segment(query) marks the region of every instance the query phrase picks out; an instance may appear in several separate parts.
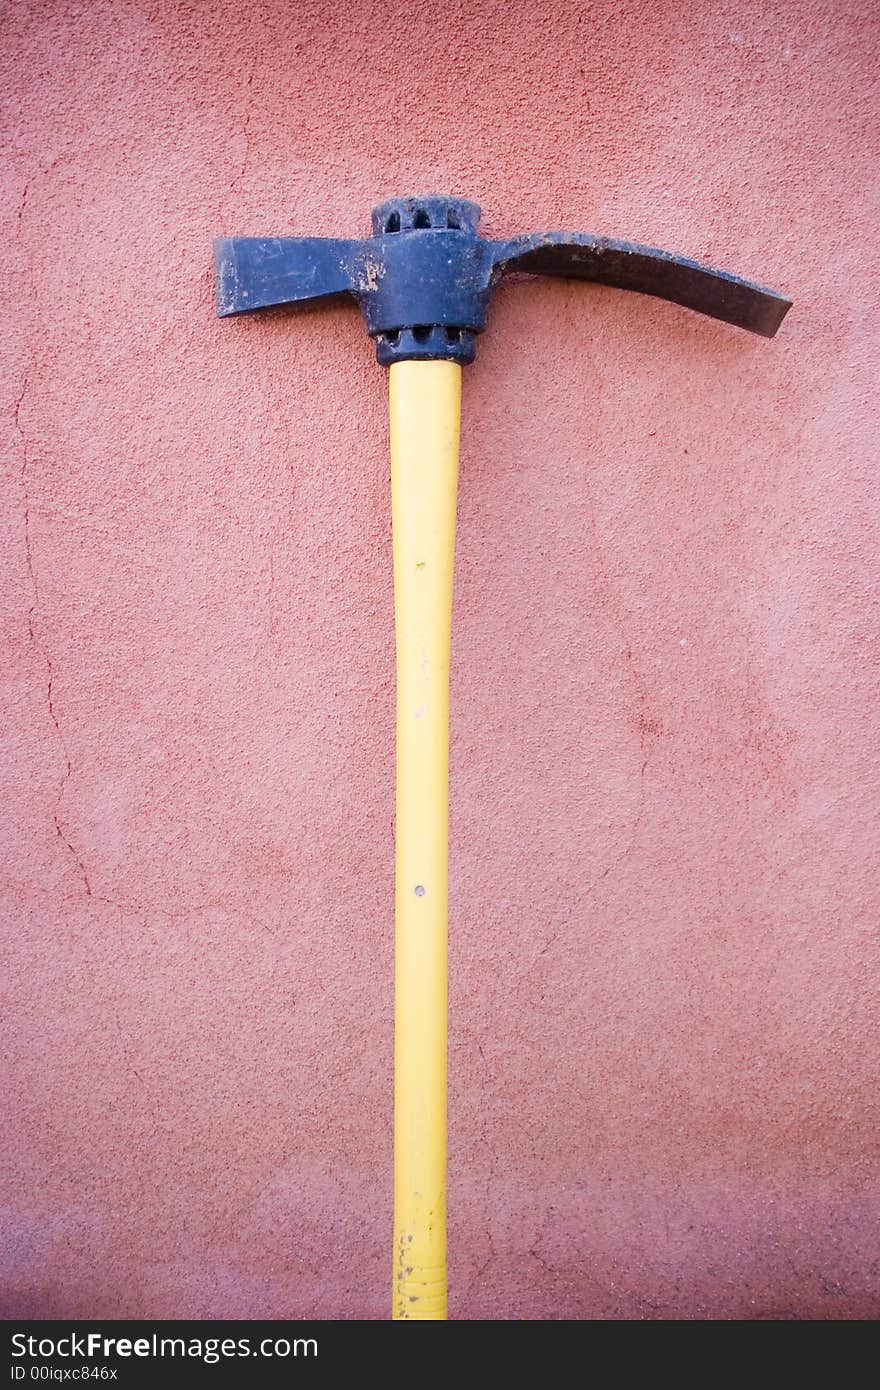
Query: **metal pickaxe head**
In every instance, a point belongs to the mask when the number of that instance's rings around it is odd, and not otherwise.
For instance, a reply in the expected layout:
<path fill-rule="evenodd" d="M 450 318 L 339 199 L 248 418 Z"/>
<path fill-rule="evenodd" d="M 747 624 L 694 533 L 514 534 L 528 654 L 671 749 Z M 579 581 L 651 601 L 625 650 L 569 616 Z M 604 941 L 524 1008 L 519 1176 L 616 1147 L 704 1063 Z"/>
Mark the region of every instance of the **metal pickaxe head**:
<path fill-rule="evenodd" d="M 766 337 L 774 336 L 792 302 L 783 296 L 747 280 L 654 248 L 584 233 L 554 232 L 532 233 L 505 240 L 486 240 L 478 234 L 480 207 L 466 200 L 440 196 L 392 198 L 372 210 L 372 236 L 361 240 L 320 238 L 220 238 L 215 243 L 217 315 L 224 316 L 290 303 L 349 294 L 359 303 L 382 366 L 406 359 L 446 359 L 464 364 L 474 360 L 476 335 L 484 330 L 489 303 L 499 279 L 508 272 L 580 279 L 660 297 Z"/>

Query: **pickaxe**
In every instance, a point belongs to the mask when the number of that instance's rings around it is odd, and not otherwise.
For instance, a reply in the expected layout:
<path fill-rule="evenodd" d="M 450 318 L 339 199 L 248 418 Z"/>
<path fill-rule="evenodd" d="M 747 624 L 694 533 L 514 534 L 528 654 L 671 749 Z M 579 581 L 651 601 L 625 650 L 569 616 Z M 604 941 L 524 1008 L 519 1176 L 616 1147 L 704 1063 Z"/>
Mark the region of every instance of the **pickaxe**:
<path fill-rule="evenodd" d="M 774 336 L 791 304 L 787 298 L 746 280 L 653 248 L 586 234 L 558 232 L 528 234 L 502 241 L 478 236 L 479 206 L 453 197 L 427 196 L 387 200 L 372 211 L 373 236 L 361 240 L 317 238 L 222 238 L 215 243 L 217 314 L 224 316 L 300 301 L 350 294 L 364 314 L 379 364 L 390 367 L 391 478 L 397 659 L 396 915 L 394 1209 L 392 1318 L 443 1320 L 446 1316 L 446 1123 L 448 682 L 462 366 L 472 361 L 495 286 L 508 271 L 581 279 L 657 296 L 766 337 Z"/>

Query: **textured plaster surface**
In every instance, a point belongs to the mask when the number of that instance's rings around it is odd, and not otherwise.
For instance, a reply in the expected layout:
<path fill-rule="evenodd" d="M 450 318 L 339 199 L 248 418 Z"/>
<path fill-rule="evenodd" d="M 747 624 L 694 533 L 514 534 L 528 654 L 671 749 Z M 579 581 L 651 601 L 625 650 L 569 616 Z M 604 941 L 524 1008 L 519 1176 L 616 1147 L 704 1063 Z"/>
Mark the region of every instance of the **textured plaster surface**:
<path fill-rule="evenodd" d="M 465 388 L 452 688 L 450 1312 L 475 1318 L 862 1317 L 878 1313 L 878 581 L 877 21 L 870 7 L 841 0 L 454 4 L 403 3 L 13 3 L 4 22 L 2 587 L 3 1307 L 8 1316 L 383 1317 L 388 1309 L 394 692 L 385 383 L 353 307 L 214 321 L 209 244 L 215 233 L 361 234 L 373 202 L 402 191 L 454 191 L 480 200 L 490 236 L 563 225 L 628 237 L 701 258 L 785 290 L 797 306 L 773 344 L 636 295 L 543 281 L 504 285 Z"/>

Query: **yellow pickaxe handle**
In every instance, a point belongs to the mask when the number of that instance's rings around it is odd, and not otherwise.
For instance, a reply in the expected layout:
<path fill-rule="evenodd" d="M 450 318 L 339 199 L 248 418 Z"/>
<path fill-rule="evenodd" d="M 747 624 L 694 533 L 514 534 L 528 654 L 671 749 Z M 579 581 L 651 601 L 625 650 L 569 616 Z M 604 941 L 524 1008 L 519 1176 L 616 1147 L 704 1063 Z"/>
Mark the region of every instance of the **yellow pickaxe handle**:
<path fill-rule="evenodd" d="M 390 421 L 397 676 L 396 922 L 395 1014 L 394 1252 L 392 1315 L 394 1319 L 444 1320 L 447 1315 L 446 1232 L 448 689 L 462 368 L 455 362 L 404 360 L 390 367 Z"/>

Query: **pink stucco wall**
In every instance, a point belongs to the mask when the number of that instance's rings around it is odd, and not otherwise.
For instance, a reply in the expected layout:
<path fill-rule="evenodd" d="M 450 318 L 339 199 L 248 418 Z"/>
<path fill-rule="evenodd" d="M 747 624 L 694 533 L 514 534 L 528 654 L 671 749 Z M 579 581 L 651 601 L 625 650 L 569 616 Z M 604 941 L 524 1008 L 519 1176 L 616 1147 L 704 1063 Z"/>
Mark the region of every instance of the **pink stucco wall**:
<path fill-rule="evenodd" d="M 362 233 L 371 204 L 394 192 L 453 191 L 481 201 L 488 235 L 557 225 L 622 235 L 704 259 L 786 291 L 796 307 L 772 344 L 636 295 L 537 280 L 503 287 L 466 386 L 452 677 L 450 1311 L 455 1317 L 840 1317 L 878 1312 L 878 778 L 877 19 L 846 0 L 429 3 L 12 2 L 4 28 L 3 334 L 3 977 L 4 1309 L 13 1315 L 384 1317 L 389 1273 L 394 689 L 385 382 L 353 306 L 219 323 L 213 318 L 209 243 L 216 233 Z"/>

